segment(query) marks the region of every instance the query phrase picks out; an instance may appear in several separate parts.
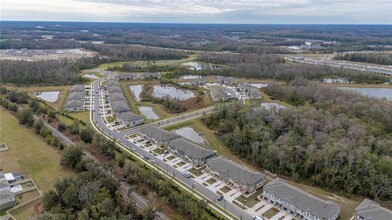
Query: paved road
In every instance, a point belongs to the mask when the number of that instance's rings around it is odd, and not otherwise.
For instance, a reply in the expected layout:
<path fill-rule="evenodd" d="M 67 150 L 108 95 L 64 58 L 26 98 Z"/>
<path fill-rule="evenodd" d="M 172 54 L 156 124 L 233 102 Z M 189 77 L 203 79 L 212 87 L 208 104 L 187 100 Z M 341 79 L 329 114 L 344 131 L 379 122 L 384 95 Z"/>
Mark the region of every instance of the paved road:
<path fill-rule="evenodd" d="M 152 154 L 149 153 L 138 147 L 132 143 L 126 140 L 124 136 L 126 133 L 131 131 L 127 131 L 119 133 L 113 131 L 106 127 L 102 118 L 99 114 L 99 95 L 95 92 L 99 91 L 99 83 L 106 79 L 99 79 L 93 82 L 94 94 L 93 101 L 94 99 L 94 106 L 93 117 L 94 123 L 102 132 L 111 137 L 116 139 L 117 141 L 125 146 L 131 150 L 135 147 L 135 152 L 143 157 L 147 157 L 151 159 L 155 160 L 155 165 L 159 167 L 166 172 L 171 175 L 175 179 L 180 181 L 184 183 L 189 187 L 194 189 L 210 200 L 210 202 L 213 202 L 225 209 L 231 213 L 239 219 L 251 219 L 252 216 L 237 206 L 225 200 L 220 201 L 216 201 L 219 195 L 211 191 L 191 178 L 187 178 L 183 176 L 181 172 L 175 169 L 164 162 L 158 159 Z M 191 112 L 189 118 L 196 116 L 196 111 L 194 115 Z M 176 119 L 172 119 L 176 121 L 181 121 L 181 117 Z M 175 122 L 170 120 L 166 123 L 173 123 Z M 136 129 L 131 132 L 138 131 Z"/>

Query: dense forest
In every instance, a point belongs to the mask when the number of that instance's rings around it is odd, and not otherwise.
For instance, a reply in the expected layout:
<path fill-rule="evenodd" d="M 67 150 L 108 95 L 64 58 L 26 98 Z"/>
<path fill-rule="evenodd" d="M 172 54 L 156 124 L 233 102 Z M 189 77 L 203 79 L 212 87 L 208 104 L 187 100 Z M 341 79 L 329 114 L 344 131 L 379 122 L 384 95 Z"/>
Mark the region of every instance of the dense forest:
<path fill-rule="evenodd" d="M 297 77 L 303 77 L 309 79 L 313 79 L 322 80 L 323 78 L 334 77 L 343 77 L 348 79 L 357 83 L 381 83 L 390 82 L 389 78 L 375 74 L 371 74 L 364 72 L 359 72 L 347 70 L 339 68 L 333 68 L 322 66 L 306 64 L 302 64 L 286 62 L 283 57 L 271 54 L 265 53 L 258 54 L 254 53 L 240 54 L 227 54 L 207 53 L 203 53 L 198 56 L 199 61 L 207 62 L 217 64 L 227 65 L 232 68 L 221 68 L 217 70 L 208 70 L 196 71 L 200 74 L 205 75 L 222 75 L 236 77 L 245 77 L 254 78 L 273 79 L 287 81 L 293 80 Z"/>
<path fill-rule="evenodd" d="M 344 60 L 356 62 L 362 62 L 378 64 L 385 65 L 392 65 L 392 53 L 345 53 L 347 54 L 338 55 L 334 56 L 334 59 L 339 60 Z"/>
<path fill-rule="evenodd" d="M 278 111 L 268 111 L 259 107 L 250 107 L 239 103 L 223 105 L 217 108 L 217 112 L 203 120 L 209 128 L 213 129 L 230 150 L 237 155 L 248 160 L 255 165 L 280 175 L 289 176 L 295 180 L 302 181 L 350 195 L 359 194 L 371 197 L 376 200 L 392 198 L 392 103 L 368 98 L 355 94 L 324 88 L 318 84 L 309 82 L 305 80 L 298 80 L 287 86 L 277 85 L 269 88 L 268 92 L 299 106 Z"/>

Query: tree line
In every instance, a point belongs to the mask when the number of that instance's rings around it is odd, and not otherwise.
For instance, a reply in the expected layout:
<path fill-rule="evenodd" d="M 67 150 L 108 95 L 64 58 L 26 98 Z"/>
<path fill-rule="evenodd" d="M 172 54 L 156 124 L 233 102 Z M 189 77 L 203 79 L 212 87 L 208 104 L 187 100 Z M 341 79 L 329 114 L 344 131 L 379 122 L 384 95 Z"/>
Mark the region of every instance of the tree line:
<path fill-rule="evenodd" d="M 204 121 L 209 128 L 214 130 L 218 136 L 233 153 L 248 160 L 256 166 L 284 176 L 289 176 L 294 180 L 301 181 L 348 195 L 357 194 L 371 197 L 377 200 L 387 200 L 392 198 L 392 140 L 391 119 L 392 103 L 386 104 L 382 101 L 369 101 L 364 103 L 354 94 L 347 94 L 346 98 L 354 100 L 346 104 L 342 102 L 347 99 L 340 97 L 335 93 L 324 90 L 322 95 L 318 90 L 308 89 L 309 95 L 314 94 L 318 97 L 316 102 L 306 101 L 294 108 L 290 108 L 278 111 L 270 111 L 263 109 L 259 106 L 246 106 L 241 103 L 228 104 L 217 107 L 217 112 L 205 118 Z M 278 90 L 281 86 L 285 91 L 285 86 L 280 85 L 273 89 Z M 335 103 L 326 97 L 335 97 Z M 379 119 L 373 118 L 372 114 L 379 115 Z M 293 97 L 302 96 L 294 93 Z"/>
<path fill-rule="evenodd" d="M 348 53 L 344 54 L 335 55 L 333 59 L 339 60 L 343 60 L 357 62 L 362 62 L 378 64 L 385 65 L 392 65 L 392 54 L 390 53 Z"/>
<path fill-rule="evenodd" d="M 243 77 L 252 78 L 271 79 L 289 81 L 293 80 L 298 77 L 303 77 L 309 79 L 323 80 L 324 78 L 337 77 L 342 77 L 358 83 L 383 83 L 391 81 L 387 77 L 369 73 L 353 71 L 340 68 L 335 68 L 324 66 L 286 62 L 283 57 L 267 53 L 263 54 L 252 53 L 242 54 L 226 54 L 206 53 L 202 53 L 197 58 L 199 61 L 229 66 L 229 68 L 221 68 L 214 70 L 198 70 L 197 73 L 201 75 L 221 75 L 235 77 Z"/>

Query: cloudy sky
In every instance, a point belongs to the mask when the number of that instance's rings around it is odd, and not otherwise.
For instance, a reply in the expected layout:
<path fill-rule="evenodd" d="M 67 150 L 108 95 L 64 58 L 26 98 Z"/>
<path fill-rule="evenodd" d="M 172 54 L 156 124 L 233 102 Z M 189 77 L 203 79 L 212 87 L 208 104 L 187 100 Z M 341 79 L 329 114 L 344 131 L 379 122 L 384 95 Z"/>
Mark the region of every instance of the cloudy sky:
<path fill-rule="evenodd" d="M 247 23 L 274 24 L 279 23 L 290 24 L 295 23 L 308 24 L 323 23 L 364 24 L 392 24 L 392 0 L 218 0 L 214 1 L 210 0 L 1 0 L 1 20 L 27 20 L 50 21 L 102 21 L 125 22 L 159 22 L 202 23 Z"/>

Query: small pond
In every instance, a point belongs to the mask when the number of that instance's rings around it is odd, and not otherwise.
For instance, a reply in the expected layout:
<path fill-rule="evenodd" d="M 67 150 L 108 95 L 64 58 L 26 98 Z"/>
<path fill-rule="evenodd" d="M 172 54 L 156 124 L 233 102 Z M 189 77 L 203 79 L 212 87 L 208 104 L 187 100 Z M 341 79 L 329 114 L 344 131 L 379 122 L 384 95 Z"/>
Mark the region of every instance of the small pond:
<path fill-rule="evenodd" d="M 189 66 L 190 69 L 197 70 L 212 70 L 219 69 L 219 67 L 218 65 L 214 65 L 209 63 L 193 61 L 191 62 L 184 63 L 181 65 Z"/>
<path fill-rule="evenodd" d="M 185 100 L 194 97 L 195 95 L 192 91 L 181 89 L 171 86 L 169 86 L 157 85 L 153 87 L 153 96 L 155 97 L 162 98 L 166 96 L 167 95 L 169 95 L 171 98 L 179 100 Z"/>
<path fill-rule="evenodd" d="M 91 74 L 84 74 L 83 77 L 93 79 L 98 79 L 99 77 L 95 75 Z"/>
<path fill-rule="evenodd" d="M 146 118 L 153 120 L 159 119 L 160 118 L 154 111 L 152 107 L 144 106 L 140 106 L 139 109 L 141 113 L 145 116 L 146 116 Z"/>
<path fill-rule="evenodd" d="M 53 102 L 57 101 L 58 97 L 60 93 L 59 91 L 48 91 L 46 92 L 35 92 L 34 95 L 41 99 L 42 99 L 49 102 Z"/>
<path fill-rule="evenodd" d="M 140 95 L 141 91 L 142 93 L 143 85 L 132 85 L 131 84 L 130 89 L 135 98 L 136 103 L 137 102 L 140 102 L 141 100 Z"/>
<path fill-rule="evenodd" d="M 360 94 L 364 95 L 381 99 L 381 98 L 385 98 L 388 100 L 392 101 L 392 88 L 366 88 L 348 87 L 337 87 L 340 89 L 351 91 L 355 91 L 360 93 Z"/>
<path fill-rule="evenodd" d="M 255 87 L 261 89 L 259 88 L 264 88 L 268 86 L 268 84 L 260 83 L 250 83 L 251 85 Z"/>
<path fill-rule="evenodd" d="M 204 137 L 197 132 L 191 127 L 183 127 L 172 131 L 175 133 L 193 142 L 200 144 L 204 144 L 206 143 Z"/>
<path fill-rule="evenodd" d="M 198 79 L 203 77 L 204 76 L 196 75 L 184 75 L 179 77 L 181 78 L 179 79 Z"/>

